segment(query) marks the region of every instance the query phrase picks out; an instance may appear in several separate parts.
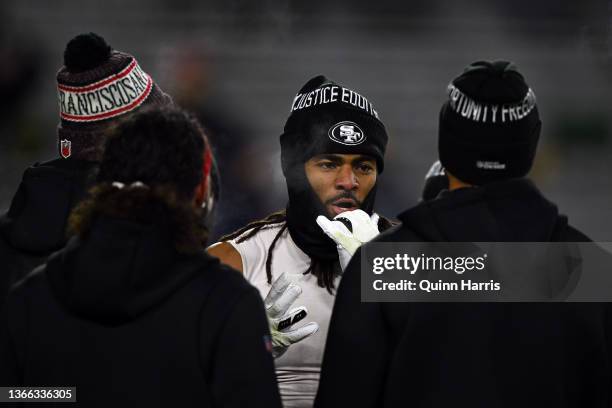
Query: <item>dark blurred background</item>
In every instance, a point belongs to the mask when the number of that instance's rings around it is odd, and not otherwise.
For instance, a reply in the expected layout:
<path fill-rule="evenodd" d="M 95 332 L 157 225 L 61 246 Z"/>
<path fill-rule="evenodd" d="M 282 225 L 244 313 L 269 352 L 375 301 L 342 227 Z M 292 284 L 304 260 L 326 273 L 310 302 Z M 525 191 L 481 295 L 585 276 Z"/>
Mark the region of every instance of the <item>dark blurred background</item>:
<path fill-rule="evenodd" d="M 448 82 L 471 62 L 481 59 L 509 59 L 516 63 L 536 93 L 544 128 L 536 162 L 531 176 L 576 226 L 598 241 L 612 241 L 612 33 L 612 0 L 416 1 L 251 1 L 223 0 L 55 1 L 5 0 L 0 7 L 0 210 L 7 208 L 25 167 L 34 162 L 54 158 L 58 112 L 55 78 L 66 42 L 78 33 L 93 31 L 105 37 L 112 47 L 134 54 L 147 72 L 182 105 L 196 112 L 209 130 L 216 148 L 224 184 L 223 201 L 216 236 L 285 206 L 285 185 L 280 168 L 278 139 L 293 97 L 307 79 L 321 73 L 364 94 L 376 107 L 391 136 L 385 171 L 381 178 L 377 206 L 379 213 L 391 216 L 416 203 L 429 165 L 436 157 L 437 119 Z"/>

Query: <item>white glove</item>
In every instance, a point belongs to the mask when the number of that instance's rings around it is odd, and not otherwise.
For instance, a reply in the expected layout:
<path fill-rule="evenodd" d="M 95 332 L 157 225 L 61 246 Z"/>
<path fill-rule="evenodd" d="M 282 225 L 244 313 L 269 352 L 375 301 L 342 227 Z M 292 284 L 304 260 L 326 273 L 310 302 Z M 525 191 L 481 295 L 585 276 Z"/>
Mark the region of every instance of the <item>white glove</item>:
<path fill-rule="evenodd" d="M 379 234 L 378 225 L 379 216 L 375 213 L 370 217 L 364 210 L 359 210 L 347 211 L 337 215 L 333 221 L 324 216 L 318 216 L 316 222 L 329 237 L 336 242 L 341 268 L 344 270 L 357 249 L 364 243 L 369 241 Z M 338 220 L 342 218 L 350 223 L 352 229 L 352 233 L 343 222 Z"/>
<path fill-rule="evenodd" d="M 305 325 L 292 330 L 293 325 L 305 318 L 308 313 L 306 307 L 302 306 L 288 310 L 300 295 L 302 291 L 301 287 L 291 282 L 283 272 L 272 284 L 271 288 L 264 301 L 265 308 L 269 323 L 272 341 L 272 354 L 274 358 L 278 358 L 287 350 L 290 345 L 298 342 L 312 335 L 318 331 L 319 327 L 317 323 L 311 322 Z"/>

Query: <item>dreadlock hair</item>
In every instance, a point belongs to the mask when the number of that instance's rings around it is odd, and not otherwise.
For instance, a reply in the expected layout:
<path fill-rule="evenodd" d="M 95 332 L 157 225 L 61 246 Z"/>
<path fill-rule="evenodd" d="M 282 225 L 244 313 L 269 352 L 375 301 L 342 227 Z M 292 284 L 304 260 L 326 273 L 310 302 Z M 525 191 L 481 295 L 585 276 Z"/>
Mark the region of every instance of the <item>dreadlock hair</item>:
<path fill-rule="evenodd" d="M 221 237 L 220 242 L 236 239 L 236 243 L 240 243 L 246 241 L 256 235 L 262 229 L 270 225 L 279 224 L 284 223 L 275 236 L 268 250 L 266 258 L 266 273 L 268 285 L 272 283 L 272 273 L 271 269 L 273 253 L 273 250 L 277 242 L 287 228 L 286 219 L 286 210 L 281 210 L 271 214 L 264 218 L 250 223 L 236 231 Z M 311 262 L 309 268 L 303 272 L 304 275 L 311 273 L 316 276 L 318 286 L 326 288 L 331 295 L 333 293 L 335 276 L 339 273 L 339 263 L 336 261 L 323 261 L 311 258 Z M 397 224 L 383 216 L 380 216 L 378 224 L 379 230 L 382 232 Z"/>

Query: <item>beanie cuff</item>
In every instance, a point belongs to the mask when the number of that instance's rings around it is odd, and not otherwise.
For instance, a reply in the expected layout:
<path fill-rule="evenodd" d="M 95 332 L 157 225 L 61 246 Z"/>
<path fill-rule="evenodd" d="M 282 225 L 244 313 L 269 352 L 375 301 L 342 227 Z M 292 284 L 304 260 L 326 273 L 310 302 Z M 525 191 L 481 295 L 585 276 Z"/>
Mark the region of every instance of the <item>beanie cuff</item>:
<path fill-rule="evenodd" d="M 449 173 L 464 182 L 476 185 L 480 185 L 511 178 L 525 177 L 531 169 L 535 156 L 541 126 L 538 119 L 536 126 L 532 128 L 528 137 L 524 137 L 520 140 L 506 141 L 508 142 L 485 143 L 467 140 L 463 138 L 453 130 L 446 128 L 440 123 L 438 150 L 440 162 Z"/>
<path fill-rule="evenodd" d="M 377 171 L 380 175 L 384 169 L 384 156 L 388 137 L 385 129 L 381 122 L 369 115 L 353 112 L 344 112 L 336 110 L 302 118 L 299 123 L 295 123 L 291 126 L 286 126 L 286 130 L 280 138 L 281 146 L 281 158 L 283 170 L 285 174 L 289 168 L 297 164 L 302 164 L 318 154 L 342 154 L 365 155 L 374 158 L 377 164 Z"/>
<path fill-rule="evenodd" d="M 136 60 L 133 57 L 131 62 L 120 71 L 90 84 L 78 86 L 74 86 L 58 83 L 58 94 L 60 106 L 60 116 L 63 121 L 76 122 L 93 122 L 105 120 L 128 112 L 135 109 L 143 103 L 149 95 L 153 87 L 153 79 L 141 69 Z"/>

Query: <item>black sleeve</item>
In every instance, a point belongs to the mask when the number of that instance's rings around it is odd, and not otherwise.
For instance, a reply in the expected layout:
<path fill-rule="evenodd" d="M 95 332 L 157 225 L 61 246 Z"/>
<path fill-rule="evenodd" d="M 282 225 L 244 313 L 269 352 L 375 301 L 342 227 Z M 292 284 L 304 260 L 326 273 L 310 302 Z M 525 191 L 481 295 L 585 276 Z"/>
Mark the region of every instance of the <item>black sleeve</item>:
<path fill-rule="evenodd" d="M 228 407 L 245 408 L 252 407 L 281 408 L 281 403 L 274 368 L 267 320 L 262 299 L 255 288 L 250 287 L 238 301 L 230 312 L 219 335 L 215 354 L 212 358 L 213 367 L 212 376 L 210 383 L 215 407 Z"/>
<path fill-rule="evenodd" d="M 0 308 L 0 386 L 15 386 L 22 385 L 22 380 L 19 371 L 17 352 L 17 340 L 15 337 L 15 328 L 13 323 L 16 318 L 20 320 L 17 315 L 16 304 L 14 297 L 10 296 L 5 303 Z"/>
<path fill-rule="evenodd" d="M 551 241 L 558 242 L 593 242 L 589 237 L 582 232 L 572 226 L 568 224 L 568 220 L 567 216 L 561 215 L 558 219 L 551 236 Z"/>
<path fill-rule="evenodd" d="M 0 260 L 2 261 L 2 265 L 0 268 L 0 309 L 2 308 L 10 289 L 15 280 L 14 274 L 15 264 L 15 254 L 8 244 L 0 231 Z M 1 217 L 0 222 L 2 222 Z"/>
<path fill-rule="evenodd" d="M 361 250 L 359 250 L 352 259 L 343 274 L 338 290 L 332 315 L 325 349 L 319 388 L 315 404 L 316 408 L 349 407 L 379 407 L 383 405 L 382 397 L 390 352 L 387 342 L 387 334 L 380 303 L 362 303 L 360 286 Z"/>

